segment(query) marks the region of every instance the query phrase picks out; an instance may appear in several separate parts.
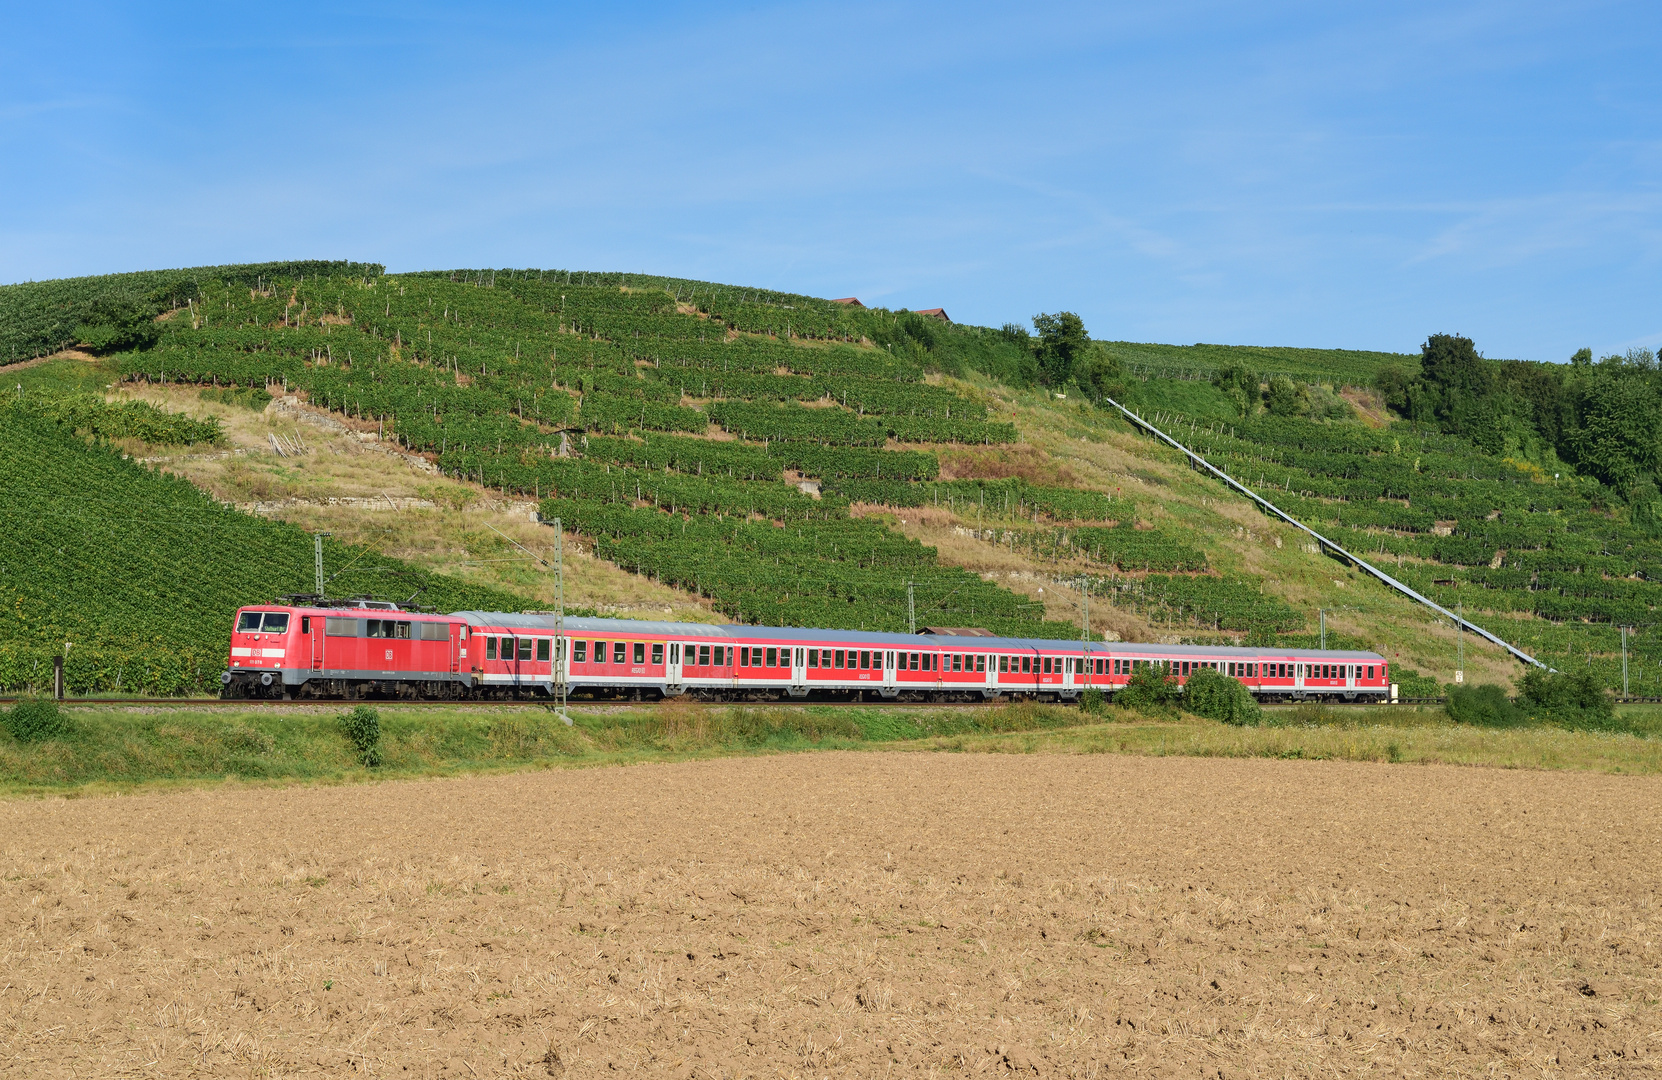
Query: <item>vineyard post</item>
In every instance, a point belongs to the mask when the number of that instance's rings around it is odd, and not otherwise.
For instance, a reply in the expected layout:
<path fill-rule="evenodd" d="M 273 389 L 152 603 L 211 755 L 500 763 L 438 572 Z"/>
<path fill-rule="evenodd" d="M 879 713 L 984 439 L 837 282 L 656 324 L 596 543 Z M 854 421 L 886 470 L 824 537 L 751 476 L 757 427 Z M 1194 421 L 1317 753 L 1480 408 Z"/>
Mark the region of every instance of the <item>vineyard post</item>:
<path fill-rule="evenodd" d="M 555 614 L 555 691 L 557 716 L 568 726 L 572 726 L 573 722 L 567 712 L 567 679 L 566 666 L 567 646 L 564 634 L 563 547 L 563 527 L 561 519 L 557 517 L 550 522 L 555 532 L 554 553 Z"/>
<path fill-rule="evenodd" d="M 1628 659 L 1627 644 L 1628 628 L 1624 625 L 1621 629 L 1622 651 L 1623 699 L 1627 698 L 1629 694 Z"/>
<path fill-rule="evenodd" d="M 1319 646 L 1320 650 L 1325 651 L 1325 609 L 1319 609 L 1320 629 Z"/>
<path fill-rule="evenodd" d="M 1457 656 L 1456 683 L 1463 683 L 1463 600 L 1458 605 L 1459 618 L 1457 622 Z"/>

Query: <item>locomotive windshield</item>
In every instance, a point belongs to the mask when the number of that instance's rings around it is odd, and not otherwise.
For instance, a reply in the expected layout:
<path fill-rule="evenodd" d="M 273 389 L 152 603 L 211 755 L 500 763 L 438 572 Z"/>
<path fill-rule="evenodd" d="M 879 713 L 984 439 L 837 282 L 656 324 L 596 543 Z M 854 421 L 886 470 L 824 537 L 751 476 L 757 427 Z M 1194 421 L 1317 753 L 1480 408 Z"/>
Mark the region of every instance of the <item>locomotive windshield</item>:
<path fill-rule="evenodd" d="M 237 632 L 250 633 L 262 633 L 282 634 L 287 632 L 290 617 L 288 613 L 249 611 L 244 611 L 240 616 L 237 627 Z"/>

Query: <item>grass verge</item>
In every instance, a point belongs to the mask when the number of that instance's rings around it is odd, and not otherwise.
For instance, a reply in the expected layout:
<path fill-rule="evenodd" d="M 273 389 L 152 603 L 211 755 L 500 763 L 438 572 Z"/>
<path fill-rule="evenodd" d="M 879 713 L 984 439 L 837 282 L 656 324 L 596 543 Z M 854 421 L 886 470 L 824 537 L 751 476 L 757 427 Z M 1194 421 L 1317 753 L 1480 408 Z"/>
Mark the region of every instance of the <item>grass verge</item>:
<path fill-rule="evenodd" d="M 1633 705 L 1619 710 L 1625 732 L 1580 732 L 1548 727 L 1495 730 L 1452 724 L 1438 707 L 1269 710 L 1264 725 L 1236 727 L 1181 714 L 1158 720 L 1115 707 L 1090 717 L 1071 707 L 1019 704 L 967 709 L 906 709 L 803 705 L 718 706 L 674 702 L 658 705 L 572 711 L 571 727 L 547 709 L 482 706 L 429 709 L 380 708 L 379 766 L 369 768 L 341 725 L 341 706 L 296 705 L 229 710 L 165 705 L 75 707 L 67 710 L 68 728 L 48 738 L 22 740 L 0 732 L 0 794 L 88 793 L 235 780 L 258 783 L 341 782 L 486 771 L 688 759 L 818 749 L 873 749 L 1013 753 L 1114 753 L 1157 756 L 1252 757 L 1459 764 L 1513 768 L 1574 769 L 1626 773 L 1662 773 L 1662 707 Z"/>

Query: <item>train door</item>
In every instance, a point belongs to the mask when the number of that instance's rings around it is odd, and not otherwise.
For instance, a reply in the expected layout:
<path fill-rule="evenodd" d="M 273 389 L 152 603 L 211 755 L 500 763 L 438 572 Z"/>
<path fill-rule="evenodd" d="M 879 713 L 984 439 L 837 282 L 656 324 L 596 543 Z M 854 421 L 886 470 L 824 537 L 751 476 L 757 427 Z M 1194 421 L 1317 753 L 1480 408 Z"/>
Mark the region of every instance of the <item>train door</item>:
<path fill-rule="evenodd" d="M 896 687 L 897 679 L 897 653 L 893 651 L 886 651 L 882 653 L 883 665 L 881 684 L 884 689 Z"/>
<path fill-rule="evenodd" d="M 309 666 L 312 671 L 321 671 L 324 663 L 325 633 L 325 617 L 313 616 L 302 619 L 308 632 Z"/>
<path fill-rule="evenodd" d="M 681 681 L 682 657 L 681 659 L 682 642 L 670 642 L 668 646 L 668 655 L 666 665 L 666 682 L 671 685 L 678 685 Z"/>
<path fill-rule="evenodd" d="M 993 654 L 986 654 L 985 659 L 986 669 L 984 685 L 986 689 L 993 690 L 998 689 L 998 656 Z"/>
<path fill-rule="evenodd" d="M 793 688 L 806 689 L 807 681 L 806 652 L 805 648 L 798 647 L 791 650 L 791 675 L 790 680 Z"/>
<path fill-rule="evenodd" d="M 1293 666 L 1294 674 L 1294 688 L 1295 692 L 1302 692 L 1305 687 L 1305 680 L 1307 665 L 1301 662 L 1295 662 Z"/>
<path fill-rule="evenodd" d="M 499 655 L 503 664 L 505 674 L 509 677 L 511 685 L 517 688 L 522 684 L 522 666 L 520 659 L 522 652 L 521 645 L 529 645 L 530 638 L 502 637 Z"/>
<path fill-rule="evenodd" d="M 1357 683 L 1356 674 L 1359 668 L 1354 664 L 1345 664 L 1346 680 L 1345 684 L 1348 696 L 1353 696 Z"/>

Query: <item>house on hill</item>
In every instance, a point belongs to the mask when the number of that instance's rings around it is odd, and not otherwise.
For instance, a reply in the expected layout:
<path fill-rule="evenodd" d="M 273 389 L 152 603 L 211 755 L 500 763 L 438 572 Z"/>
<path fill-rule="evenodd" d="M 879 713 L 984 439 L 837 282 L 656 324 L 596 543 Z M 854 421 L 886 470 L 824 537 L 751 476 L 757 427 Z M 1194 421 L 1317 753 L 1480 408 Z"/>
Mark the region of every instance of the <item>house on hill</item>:
<path fill-rule="evenodd" d="M 831 302 L 845 305 L 857 308 L 863 308 L 865 307 L 856 297 L 835 298 Z"/>
<path fill-rule="evenodd" d="M 933 318 L 949 325 L 952 321 L 942 308 L 933 308 L 931 309 L 921 309 L 914 312 L 916 315 Z"/>

